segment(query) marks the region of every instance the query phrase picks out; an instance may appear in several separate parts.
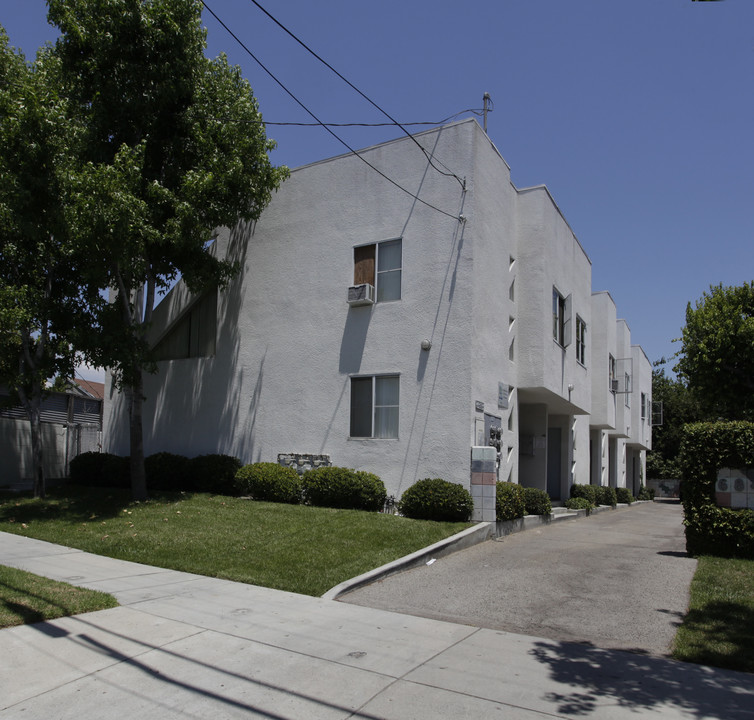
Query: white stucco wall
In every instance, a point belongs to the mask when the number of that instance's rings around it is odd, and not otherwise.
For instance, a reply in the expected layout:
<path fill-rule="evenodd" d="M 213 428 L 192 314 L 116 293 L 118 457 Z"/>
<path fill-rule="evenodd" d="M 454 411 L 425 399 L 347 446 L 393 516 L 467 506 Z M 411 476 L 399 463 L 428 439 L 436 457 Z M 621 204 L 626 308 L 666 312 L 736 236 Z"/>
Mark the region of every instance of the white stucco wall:
<path fill-rule="evenodd" d="M 591 354 L 591 368 L 592 390 L 590 422 L 593 428 L 615 429 L 616 425 L 615 411 L 616 407 L 615 395 L 609 389 L 609 356 L 617 357 L 617 317 L 615 304 L 608 292 L 597 292 L 592 294 L 591 302 L 592 308 L 592 316 L 591 335 L 592 339 Z"/>
<path fill-rule="evenodd" d="M 546 189 L 541 187 L 520 191 L 518 206 L 518 251 L 520 262 L 518 277 L 520 320 L 518 339 L 520 350 L 518 368 L 519 386 L 523 388 L 541 388 L 561 398 L 572 405 L 571 412 L 588 413 L 591 403 L 591 384 L 589 368 L 577 362 L 575 346 L 576 334 L 575 329 L 576 315 L 582 317 L 589 327 L 591 320 L 591 263 Z M 569 347 L 563 348 L 553 339 L 552 324 L 552 300 L 553 286 L 565 297 L 570 295 L 572 299 L 572 339 Z"/>
<path fill-rule="evenodd" d="M 607 390 L 607 351 L 618 357 L 615 306 L 608 294 L 591 294 L 591 262 L 546 188 L 515 189 L 507 164 L 475 121 L 465 121 L 415 136 L 426 151 L 458 175 L 458 179 L 439 174 L 412 140 L 405 138 L 361 151 L 363 157 L 410 192 L 401 191 L 352 154 L 295 169 L 256 224 L 220 231 L 213 251 L 240 261 L 243 271 L 218 297 L 217 343 L 214 356 L 160 362 L 158 375 L 145 377 L 144 452 L 170 451 L 190 456 L 215 452 L 237 455 L 244 462 L 275 461 L 279 452 L 329 454 L 334 464 L 378 473 L 390 494 L 399 495 L 417 479 L 437 476 L 469 486 L 471 446 L 479 442 L 486 414 L 499 418 L 503 433 L 499 478 L 546 488 L 549 430 L 560 428 L 560 495 L 566 498 L 571 482 L 589 483 L 590 439 L 606 447 L 608 438 L 593 433 L 616 431 L 615 396 Z M 402 238 L 402 299 L 363 307 L 348 307 L 345 296 L 353 280 L 353 246 Z M 350 386 L 353 375 L 400 375 L 400 430 L 398 439 L 350 438 Z M 129 453 L 125 403 L 109 385 L 104 435 L 110 452 Z M 156 342 L 194 301 L 180 282 L 156 310 L 153 337 Z M 552 337 L 552 287 L 571 299 L 571 343 L 563 349 Z M 576 315 L 587 325 L 586 364 L 576 361 Z M 597 473 L 608 482 L 607 459 Z M 431 342 L 430 351 L 420 349 L 423 339 Z"/>
<path fill-rule="evenodd" d="M 451 216 L 442 215 L 391 185 L 355 156 L 345 156 L 298 169 L 275 196 L 256 226 L 225 231 L 216 244 L 241 260 L 245 271 L 220 295 L 217 346 L 215 357 L 160 362 L 158 375 L 145 378 L 145 453 L 165 450 L 190 455 L 219 451 L 239 456 L 243 462 L 274 461 L 280 452 L 329 453 L 334 464 L 375 472 L 383 478 L 389 493 L 399 494 L 420 477 L 435 476 L 465 484 L 469 482 L 472 401 L 470 356 L 472 347 L 473 283 L 472 251 L 473 217 L 464 225 L 455 218 L 462 208 L 463 193 L 458 181 L 438 174 L 413 142 L 407 139 L 366 150 L 362 156 L 412 192 Z M 398 439 L 349 439 L 350 377 L 355 374 L 400 373 L 400 431 Z M 402 300 L 351 309 L 346 302 L 347 287 L 353 283 L 353 246 L 397 238 L 403 238 Z M 479 131 L 477 123 L 466 122 L 420 136 L 418 140 L 460 176 L 471 175 L 472 137 Z M 108 422 L 110 449 L 127 454 L 127 428 L 111 421 L 123 409 L 117 401 Z M 420 350 L 424 338 L 432 341 L 430 352 Z"/>
<path fill-rule="evenodd" d="M 640 345 L 632 345 L 631 352 L 634 373 L 631 412 L 631 433 L 629 442 L 638 449 L 645 450 L 651 450 L 652 446 L 651 408 L 652 398 L 652 365 Z M 645 417 L 641 417 L 641 401 L 642 393 L 645 397 Z"/>
<path fill-rule="evenodd" d="M 466 179 L 471 192 L 463 213 L 469 218 L 464 240 L 471 245 L 473 253 L 471 287 L 473 294 L 473 307 L 470 319 L 472 338 L 472 351 L 470 355 L 472 404 L 469 409 L 475 423 L 484 420 L 476 402 L 483 403 L 484 412 L 497 418 L 503 431 L 498 479 L 518 481 L 518 450 L 515 349 L 517 302 L 510 299 L 510 284 L 516 275 L 515 255 L 516 251 L 516 223 L 515 210 L 517 194 L 510 180 L 510 170 L 488 137 L 481 131 L 474 134 L 473 174 Z M 512 341 L 514 360 L 510 359 Z"/>

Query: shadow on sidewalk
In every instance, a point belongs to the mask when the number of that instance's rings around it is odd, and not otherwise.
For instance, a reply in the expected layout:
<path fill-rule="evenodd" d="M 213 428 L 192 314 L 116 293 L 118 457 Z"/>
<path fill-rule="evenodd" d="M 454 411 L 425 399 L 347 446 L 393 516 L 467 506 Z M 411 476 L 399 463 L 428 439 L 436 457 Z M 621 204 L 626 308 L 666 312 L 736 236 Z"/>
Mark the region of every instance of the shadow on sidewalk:
<path fill-rule="evenodd" d="M 572 716 L 590 716 L 608 703 L 637 712 L 655 710 L 666 704 L 681 709 L 698 718 L 718 718 L 722 720 L 752 720 L 754 703 L 754 684 L 750 675 L 668 660 L 630 652 L 599 649 L 587 644 L 539 642 L 531 652 L 538 661 L 548 666 L 551 680 L 574 687 L 573 692 L 566 694 L 549 694 L 547 699 L 557 704 L 557 712 Z"/>

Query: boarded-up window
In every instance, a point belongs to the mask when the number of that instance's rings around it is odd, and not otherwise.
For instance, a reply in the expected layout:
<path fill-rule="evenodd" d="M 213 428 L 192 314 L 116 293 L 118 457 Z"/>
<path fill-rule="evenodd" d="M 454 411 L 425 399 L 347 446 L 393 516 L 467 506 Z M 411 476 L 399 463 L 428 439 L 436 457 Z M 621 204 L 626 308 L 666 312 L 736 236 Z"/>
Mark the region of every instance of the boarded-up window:
<path fill-rule="evenodd" d="M 354 248 L 354 285 L 369 283 L 368 284 L 375 285 L 375 267 L 376 245 L 367 245 Z"/>

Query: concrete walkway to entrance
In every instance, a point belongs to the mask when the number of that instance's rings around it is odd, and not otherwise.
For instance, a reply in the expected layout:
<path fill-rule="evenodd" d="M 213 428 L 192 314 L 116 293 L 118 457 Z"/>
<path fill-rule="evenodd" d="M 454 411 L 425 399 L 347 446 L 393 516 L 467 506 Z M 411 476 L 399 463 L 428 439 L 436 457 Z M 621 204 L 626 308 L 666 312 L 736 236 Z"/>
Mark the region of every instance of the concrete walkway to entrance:
<path fill-rule="evenodd" d="M 499 717 L 514 720 L 577 717 L 598 720 L 625 720 L 638 718 L 743 720 L 754 718 L 754 688 L 749 675 L 680 663 L 671 660 L 406 615 L 125 562 L 0 532 L 0 563 L 112 593 L 122 607 L 43 623 L 0 630 L 0 718 L 33 720 L 136 717 L 146 720 L 221 718 L 423 720 Z"/>
<path fill-rule="evenodd" d="M 577 521 L 561 522 L 481 544 L 439 559 L 435 562 L 395 575 L 340 597 L 341 601 L 493 629 L 536 635 L 556 640 L 586 643 L 602 648 L 633 650 L 659 656 L 666 655 L 688 604 L 689 586 L 696 568 L 696 560 L 686 557 L 681 505 L 676 502 L 654 502 L 603 512 Z"/>

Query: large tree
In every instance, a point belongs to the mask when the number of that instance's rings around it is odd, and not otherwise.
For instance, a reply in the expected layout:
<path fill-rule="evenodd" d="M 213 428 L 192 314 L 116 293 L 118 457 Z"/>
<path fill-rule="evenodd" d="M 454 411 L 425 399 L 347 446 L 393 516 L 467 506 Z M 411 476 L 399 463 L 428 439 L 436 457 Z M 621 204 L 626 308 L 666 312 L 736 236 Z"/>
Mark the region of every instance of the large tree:
<path fill-rule="evenodd" d="M 208 243 L 216 228 L 258 218 L 287 171 L 271 165 L 268 154 L 275 144 L 267 139 L 258 106 L 250 87 L 237 68 L 229 66 L 225 57 L 206 59 L 200 0 L 48 0 L 50 20 L 63 32 L 56 45 L 72 116 L 84 126 L 83 153 L 75 171 L 76 197 L 67 214 L 71 229 L 87 244 L 90 266 L 103 272 L 101 276 L 89 275 L 86 282 L 113 289 L 114 304 L 99 307 L 101 333 L 87 350 L 92 360 L 113 367 L 129 401 L 132 493 L 137 500 L 146 497 L 142 433 L 143 373 L 154 368 L 147 333 L 156 297 L 180 275 L 193 292 L 226 283 L 238 269 L 233 263 L 214 255 Z"/>
<path fill-rule="evenodd" d="M 65 112 L 65 103 L 59 94 L 59 63 L 49 49 L 41 50 L 34 63 L 27 63 L 20 52 L 10 47 L 5 31 L 0 28 L 0 380 L 22 404 L 30 420 L 34 495 L 41 498 L 45 493 L 40 409 L 47 382 L 56 373 L 72 374 L 74 362 L 73 342 L 76 323 L 80 323 L 86 306 L 77 277 L 75 248 L 67 229 L 64 213 L 67 191 L 66 175 L 70 166 L 76 133 Z"/>
<path fill-rule="evenodd" d="M 686 312 L 686 323 L 682 331 L 682 347 L 675 369 L 699 404 L 703 416 L 707 419 L 754 420 L 754 281 L 740 286 L 712 286 L 693 307 L 689 302 Z"/>
<path fill-rule="evenodd" d="M 652 396 L 653 406 L 661 405 L 661 423 L 654 426 L 652 430 L 652 451 L 647 454 L 647 471 L 648 477 L 659 479 L 680 479 L 680 468 L 678 460 L 684 424 L 700 421 L 701 417 L 696 401 L 683 381 L 666 375 L 664 366 L 667 360 L 663 359 L 655 363 L 652 374 Z"/>

